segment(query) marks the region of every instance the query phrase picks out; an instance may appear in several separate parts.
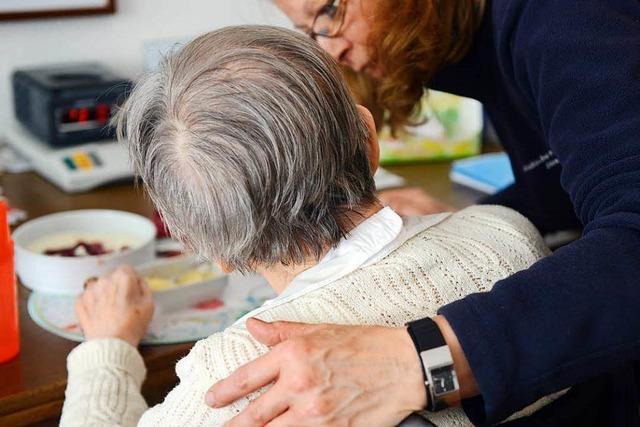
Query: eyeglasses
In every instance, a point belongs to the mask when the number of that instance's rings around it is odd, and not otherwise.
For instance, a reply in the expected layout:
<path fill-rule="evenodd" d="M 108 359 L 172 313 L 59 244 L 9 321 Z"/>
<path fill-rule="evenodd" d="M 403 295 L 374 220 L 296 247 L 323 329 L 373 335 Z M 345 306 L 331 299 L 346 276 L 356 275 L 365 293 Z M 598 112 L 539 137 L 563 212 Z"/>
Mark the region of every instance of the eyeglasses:
<path fill-rule="evenodd" d="M 317 41 L 319 37 L 334 38 L 338 36 L 340 32 L 344 22 L 348 0 L 329 0 L 317 13 L 313 19 L 311 27 L 304 29 L 305 32 L 308 36 Z"/>

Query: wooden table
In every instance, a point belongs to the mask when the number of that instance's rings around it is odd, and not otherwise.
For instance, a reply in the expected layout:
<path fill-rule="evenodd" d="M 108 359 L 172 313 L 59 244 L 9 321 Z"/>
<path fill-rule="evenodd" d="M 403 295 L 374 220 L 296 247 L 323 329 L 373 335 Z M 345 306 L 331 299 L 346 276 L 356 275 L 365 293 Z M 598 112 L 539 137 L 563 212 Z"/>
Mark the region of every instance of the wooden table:
<path fill-rule="evenodd" d="M 57 425 L 64 397 L 66 382 L 66 356 L 77 344 L 45 331 L 33 322 L 27 312 L 28 289 L 20 286 L 19 297 L 21 351 L 17 358 L 0 365 L 0 426 L 38 425 L 42 426 Z M 65 194 L 33 173 L 0 175 L 0 183 L 11 204 L 27 211 L 30 219 L 50 213 L 73 209 L 96 208 L 120 209 L 148 216 L 152 214 L 152 207 L 140 189 L 135 190 L 131 184 L 112 185 L 86 193 L 74 195 Z M 462 207 L 473 203 L 480 196 L 476 192 L 452 184 L 448 179 L 450 163 L 426 164 L 389 168 L 393 172 L 406 178 L 409 185 L 422 187 L 434 196 L 456 207 Z M 141 347 L 141 351 L 148 369 L 148 375 L 143 388 L 143 394 L 150 404 L 160 402 L 164 396 L 176 383 L 174 368 L 175 362 L 189 351 L 192 344 Z"/>

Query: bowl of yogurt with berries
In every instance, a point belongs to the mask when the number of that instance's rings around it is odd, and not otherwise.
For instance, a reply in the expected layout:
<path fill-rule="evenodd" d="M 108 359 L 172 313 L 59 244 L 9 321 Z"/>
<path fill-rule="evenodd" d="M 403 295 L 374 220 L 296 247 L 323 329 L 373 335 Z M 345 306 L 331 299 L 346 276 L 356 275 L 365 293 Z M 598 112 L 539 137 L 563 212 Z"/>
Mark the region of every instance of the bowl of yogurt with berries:
<path fill-rule="evenodd" d="M 124 263 L 138 265 L 150 262 L 154 259 L 156 230 L 154 224 L 146 218 L 129 212 L 110 210 L 78 210 L 58 213 L 37 218 L 18 227 L 13 234 L 15 253 L 16 272 L 22 284 L 31 289 L 41 292 L 70 295 L 75 295 L 81 292 L 86 279 L 106 273 Z"/>

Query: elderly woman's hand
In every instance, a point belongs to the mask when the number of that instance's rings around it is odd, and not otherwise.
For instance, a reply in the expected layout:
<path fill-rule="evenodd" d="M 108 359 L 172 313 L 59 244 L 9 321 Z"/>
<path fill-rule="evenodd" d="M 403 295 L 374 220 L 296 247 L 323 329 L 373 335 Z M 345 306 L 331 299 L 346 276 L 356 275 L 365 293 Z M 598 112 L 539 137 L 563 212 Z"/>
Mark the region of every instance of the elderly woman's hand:
<path fill-rule="evenodd" d="M 76 301 L 76 312 L 86 340 L 105 338 L 118 338 L 128 342 L 136 348 L 145 333 L 154 311 L 154 304 L 150 289 L 130 266 L 122 266 L 111 273 L 102 277 L 88 281 L 85 290 Z"/>

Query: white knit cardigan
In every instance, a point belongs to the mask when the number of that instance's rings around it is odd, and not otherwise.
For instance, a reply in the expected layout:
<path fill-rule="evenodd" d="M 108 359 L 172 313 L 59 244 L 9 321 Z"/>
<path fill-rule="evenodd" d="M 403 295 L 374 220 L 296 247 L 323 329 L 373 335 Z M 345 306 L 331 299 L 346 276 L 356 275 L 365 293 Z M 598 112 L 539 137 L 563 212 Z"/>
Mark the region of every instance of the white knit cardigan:
<path fill-rule="evenodd" d="M 495 206 L 475 206 L 453 214 L 449 218 L 411 238 L 394 251 L 376 263 L 359 269 L 328 285 L 263 311 L 258 317 L 265 321 L 284 320 L 315 323 L 400 326 L 409 321 L 435 315 L 438 308 L 472 293 L 488 291 L 495 282 L 529 266 L 549 253 L 540 236 L 528 220 L 512 210 Z M 140 392 L 146 371 L 143 361 L 136 349 L 121 340 L 109 339 L 84 342 L 68 355 L 68 383 L 60 426 L 219 426 L 238 413 L 257 397 L 256 393 L 225 408 L 213 410 L 204 404 L 204 395 L 210 386 L 227 376 L 237 368 L 267 352 L 268 348 L 253 339 L 246 330 L 243 322 L 239 323 L 196 343 L 188 355 L 177 363 L 176 370 L 180 382 L 166 397 L 164 402 L 149 409 Z M 451 409 L 431 416 L 438 427 L 471 425 L 461 409 Z"/>

